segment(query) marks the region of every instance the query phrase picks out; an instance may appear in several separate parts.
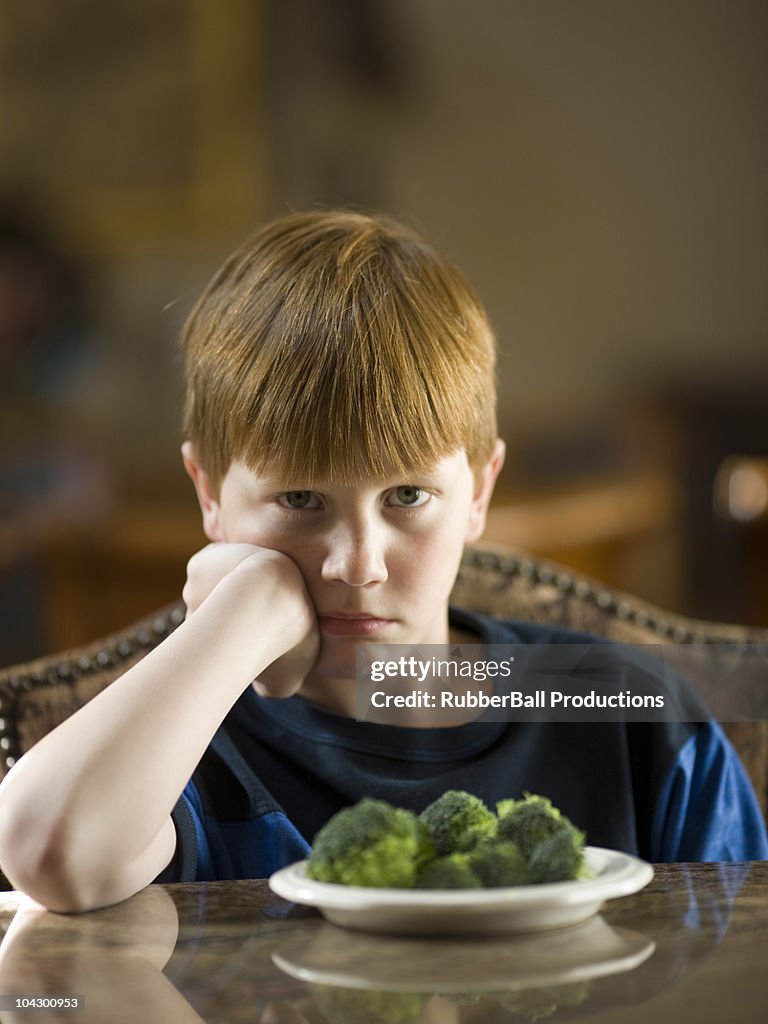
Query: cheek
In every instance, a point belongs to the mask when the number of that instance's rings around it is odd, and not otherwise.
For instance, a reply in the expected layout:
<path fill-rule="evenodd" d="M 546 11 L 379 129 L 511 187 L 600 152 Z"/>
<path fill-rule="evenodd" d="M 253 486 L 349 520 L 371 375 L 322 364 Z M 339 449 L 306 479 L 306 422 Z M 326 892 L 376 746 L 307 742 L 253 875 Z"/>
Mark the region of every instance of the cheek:
<path fill-rule="evenodd" d="M 291 556 L 292 536 L 290 529 L 271 523 L 251 514 L 240 514 L 236 512 L 222 518 L 222 539 L 228 543 L 243 543 L 275 550 Z"/>
<path fill-rule="evenodd" d="M 251 522 L 241 523 L 229 539 L 235 542 L 250 544 L 279 552 L 292 560 L 301 572 L 308 587 L 319 576 L 321 565 L 321 547 L 317 542 L 313 543 L 297 529 L 291 529 L 290 525 L 282 524 L 278 526 Z"/>
<path fill-rule="evenodd" d="M 420 593 L 425 601 L 437 601 L 447 597 L 453 587 L 463 551 L 463 524 L 457 519 L 444 521 L 423 535 L 410 538 L 410 542 L 397 545 L 390 557 L 390 578 L 402 581 L 403 585 L 416 594 Z"/>

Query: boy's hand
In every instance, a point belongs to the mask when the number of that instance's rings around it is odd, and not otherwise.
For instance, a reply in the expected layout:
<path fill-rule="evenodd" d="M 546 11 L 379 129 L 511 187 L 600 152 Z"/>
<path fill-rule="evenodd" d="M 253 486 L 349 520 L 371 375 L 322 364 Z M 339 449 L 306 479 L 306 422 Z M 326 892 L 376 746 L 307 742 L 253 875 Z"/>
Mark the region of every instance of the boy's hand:
<path fill-rule="evenodd" d="M 254 545 L 243 543 L 210 543 L 192 556 L 187 565 L 187 578 L 181 595 L 187 609 L 187 618 L 199 607 L 217 585 L 243 561 L 261 552 L 267 550 Z"/>
<path fill-rule="evenodd" d="M 320 641 L 315 612 L 299 569 L 288 556 L 271 549 L 243 543 L 212 543 L 194 554 L 187 565 L 187 578 L 182 594 L 189 618 L 216 589 L 231 593 L 231 606 L 224 614 L 242 620 L 247 630 L 247 640 L 259 640 L 254 671 L 258 676 L 256 688 L 260 694 L 270 697 L 287 697 L 297 692 L 316 660 Z M 250 645 L 247 641 L 242 654 L 248 658 Z"/>

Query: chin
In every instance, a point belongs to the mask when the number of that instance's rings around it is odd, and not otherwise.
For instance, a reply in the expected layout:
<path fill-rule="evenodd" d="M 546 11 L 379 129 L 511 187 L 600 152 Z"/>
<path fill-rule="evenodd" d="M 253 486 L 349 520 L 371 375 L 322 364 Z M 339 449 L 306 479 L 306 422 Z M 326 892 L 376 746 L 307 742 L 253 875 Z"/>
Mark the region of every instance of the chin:
<path fill-rule="evenodd" d="M 400 639 L 396 640 L 374 639 L 366 641 L 356 637 L 328 637 L 322 636 L 320 652 L 313 668 L 313 674 L 318 674 L 330 678 L 344 678 L 355 680 L 357 676 L 357 658 L 358 650 L 371 644 L 402 643 L 408 643 L 412 641 Z"/>

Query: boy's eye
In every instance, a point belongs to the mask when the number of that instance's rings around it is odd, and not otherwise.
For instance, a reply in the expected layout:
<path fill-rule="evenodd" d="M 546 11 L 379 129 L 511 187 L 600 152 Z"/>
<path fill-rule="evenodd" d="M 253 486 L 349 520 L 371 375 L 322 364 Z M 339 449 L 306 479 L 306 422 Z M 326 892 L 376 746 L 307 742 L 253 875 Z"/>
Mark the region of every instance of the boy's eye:
<path fill-rule="evenodd" d="M 424 504 L 428 501 L 430 496 L 428 492 L 420 488 L 408 485 L 404 485 L 396 488 L 391 491 L 388 496 L 388 502 L 396 507 L 418 507 Z"/>
<path fill-rule="evenodd" d="M 320 502 L 314 492 L 307 490 L 296 490 L 287 492 L 279 496 L 278 502 L 285 507 L 295 510 L 301 510 L 311 508 L 317 508 L 321 507 Z"/>

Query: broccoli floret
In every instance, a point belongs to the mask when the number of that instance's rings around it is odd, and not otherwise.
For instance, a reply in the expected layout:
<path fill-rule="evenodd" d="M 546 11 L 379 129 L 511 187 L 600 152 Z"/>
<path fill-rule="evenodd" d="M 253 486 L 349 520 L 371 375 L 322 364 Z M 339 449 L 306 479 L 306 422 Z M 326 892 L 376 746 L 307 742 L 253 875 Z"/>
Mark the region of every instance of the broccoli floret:
<path fill-rule="evenodd" d="M 498 802 L 497 807 L 499 819 L 499 838 L 516 842 L 527 859 L 539 843 L 550 838 L 562 829 L 564 821 L 569 824 L 546 797 L 527 794 L 523 800 L 506 800 Z"/>
<path fill-rule="evenodd" d="M 420 816 L 421 821 L 427 826 L 433 843 L 439 855 L 469 851 L 480 843 L 495 838 L 498 826 L 498 820 L 479 798 L 465 791 L 449 790 L 427 807 Z"/>
<path fill-rule="evenodd" d="M 438 889 L 462 889 L 481 888 L 482 884 L 479 878 L 473 871 L 470 865 L 470 854 L 455 853 L 437 858 L 427 863 L 417 878 L 416 884 L 417 888 Z"/>
<path fill-rule="evenodd" d="M 426 828 L 412 812 L 394 807 L 383 801 L 365 798 L 358 803 L 335 814 L 316 835 L 307 870 L 307 876 L 317 881 L 359 886 L 407 888 L 413 886 L 420 866 L 435 855 Z"/>
<path fill-rule="evenodd" d="M 509 840 L 481 844 L 471 853 L 469 863 L 472 871 L 480 880 L 484 887 L 500 887 L 527 884 L 533 881 L 525 859 L 517 845 Z"/>
<path fill-rule="evenodd" d="M 528 862 L 532 882 L 540 883 L 577 879 L 586 875 L 586 867 L 584 855 L 584 834 L 573 828 L 566 831 L 564 830 L 543 841 L 534 850 Z"/>
<path fill-rule="evenodd" d="M 417 1024 L 421 1019 L 425 999 L 421 994 L 359 989 L 347 989 L 339 987 L 314 985 L 312 989 L 315 1000 L 325 1020 L 330 1024 L 391 1024 Z"/>
<path fill-rule="evenodd" d="M 584 873 L 584 834 L 544 797 L 527 794 L 523 801 L 505 800 L 497 805 L 499 816 L 499 838 L 515 842 L 528 863 L 532 881 L 540 882 L 575 879 Z"/>

